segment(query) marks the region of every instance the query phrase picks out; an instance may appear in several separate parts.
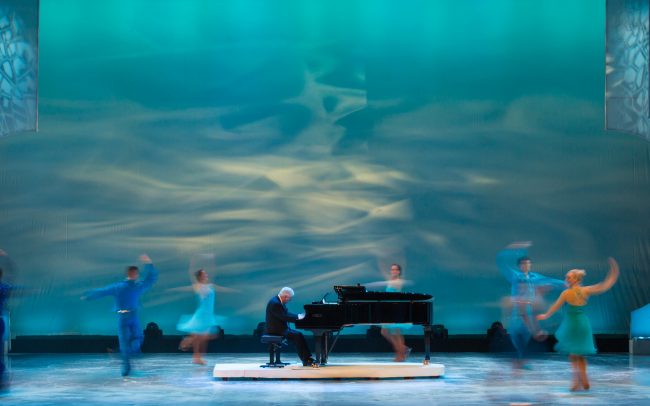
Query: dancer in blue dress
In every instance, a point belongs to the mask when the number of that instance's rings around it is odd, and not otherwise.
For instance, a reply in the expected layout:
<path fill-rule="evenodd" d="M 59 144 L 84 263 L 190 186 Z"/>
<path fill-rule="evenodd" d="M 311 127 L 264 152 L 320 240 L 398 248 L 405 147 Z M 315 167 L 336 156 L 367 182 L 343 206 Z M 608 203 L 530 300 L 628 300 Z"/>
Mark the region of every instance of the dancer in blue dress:
<path fill-rule="evenodd" d="M 402 330 L 410 328 L 413 324 L 405 323 L 403 324 L 397 324 L 383 325 L 381 331 L 382 336 L 392 345 L 395 355 L 394 361 L 398 362 L 402 362 L 406 360 L 411 352 L 411 348 L 406 346 Z M 386 276 L 387 280 L 383 282 L 373 282 L 365 284 L 366 287 L 370 287 L 385 286 L 385 292 L 401 292 L 407 281 L 402 278 L 402 269 L 400 265 L 393 263 L 390 268 L 390 274 Z"/>
<path fill-rule="evenodd" d="M 559 352 L 568 354 L 573 370 L 573 382 L 571 390 L 575 391 L 581 388 L 588 390 L 590 386 L 586 372 L 587 364 L 584 356 L 596 353 L 591 325 L 585 311 L 586 306 L 589 296 L 604 293 L 614 285 L 619 275 L 618 264 L 613 258 L 609 258 L 609 272 L 604 281 L 594 285 L 586 286 L 581 285 L 586 272 L 579 269 L 570 270 L 566 275 L 566 282 L 568 286 L 546 313 L 537 316 L 537 320 L 543 320 L 548 318 L 566 303 L 566 310 L 564 318 L 556 333 L 557 342 L 555 349 Z"/>
<path fill-rule="evenodd" d="M 226 292 L 232 292 L 236 290 L 227 288 L 210 283 L 207 272 L 202 268 L 193 273 L 193 278 L 192 289 L 195 293 L 197 298 L 197 307 L 195 311 L 192 315 L 183 315 L 177 325 L 177 330 L 184 332 L 189 334 L 181 342 L 179 346 L 180 350 L 186 350 L 193 349 L 193 363 L 205 366 L 206 362 L 202 357 L 206 353 L 208 341 L 217 337 L 219 328 L 219 317 L 214 314 L 215 291 Z M 190 265 L 190 269 L 194 269 L 193 262 Z"/>

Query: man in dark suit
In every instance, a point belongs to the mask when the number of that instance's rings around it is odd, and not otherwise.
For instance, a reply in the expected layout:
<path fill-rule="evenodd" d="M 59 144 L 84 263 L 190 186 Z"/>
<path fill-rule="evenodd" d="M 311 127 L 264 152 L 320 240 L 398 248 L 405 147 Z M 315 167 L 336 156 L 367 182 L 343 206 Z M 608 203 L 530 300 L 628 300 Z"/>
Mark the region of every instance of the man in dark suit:
<path fill-rule="evenodd" d="M 290 313 L 285 304 L 290 301 L 294 295 L 294 291 L 290 287 L 285 287 L 280 290 L 278 295 L 270 299 L 266 308 L 266 315 L 265 334 L 283 336 L 294 343 L 298 354 L 304 366 L 315 366 L 315 362 L 308 347 L 305 339 L 302 333 L 298 331 L 290 329 L 287 323 L 296 321 L 304 318 L 304 313 L 298 314 Z"/>

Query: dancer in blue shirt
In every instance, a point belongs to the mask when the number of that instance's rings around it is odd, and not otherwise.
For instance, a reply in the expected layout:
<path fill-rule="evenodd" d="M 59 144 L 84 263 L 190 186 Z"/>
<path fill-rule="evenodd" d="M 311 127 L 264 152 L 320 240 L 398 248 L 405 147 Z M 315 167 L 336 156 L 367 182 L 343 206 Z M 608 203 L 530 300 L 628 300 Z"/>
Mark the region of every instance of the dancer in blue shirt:
<path fill-rule="evenodd" d="M 127 266 L 127 278 L 123 281 L 109 285 L 103 288 L 91 290 L 85 293 L 82 299 L 92 300 L 107 296 L 113 296 L 115 300 L 115 311 L 118 317 L 118 333 L 119 345 L 122 358 L 122 376 L 127 376 L 131 369 L 130 359 L 132 355 L 139 352 L 143 339 L 143 335 L 138 315 L 140 296 L 152 287 L 158 277 L 158 273 L 147 254 L 142 254 L 139 259 L 143 263 L 147 274 L 144 280 L 139 280 L 139 268 L 135 266 Z"/>
<path fill-rule="evenodd" d="M 537 273 L 531 272 L 532 263 L 527 253 L 527 248 L 532 244 L 528 242 L 516 242 L 509 245 L 497 255 L 497 264 L 502 274 L 511 284 L 511 296 L 512 312 L 509 326 L 511 342 L 515 348 L 517 357 L 514 362 L 514 367 L 523 367 L 525 362 L 526 349 L 532 335 L 542 335 L 533 313 L 533 308 L 538 302 L 538 292 L 554 288 L 562 290 L 565 286 L 564 281 L 557 279 L 549 278 Z"/>

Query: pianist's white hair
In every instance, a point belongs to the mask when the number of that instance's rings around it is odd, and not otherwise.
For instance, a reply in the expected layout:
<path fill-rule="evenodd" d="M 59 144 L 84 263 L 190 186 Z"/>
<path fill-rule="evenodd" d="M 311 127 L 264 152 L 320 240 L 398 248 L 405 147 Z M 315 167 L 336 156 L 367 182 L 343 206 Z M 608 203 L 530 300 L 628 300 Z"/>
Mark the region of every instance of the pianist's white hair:
<path fill-rule="evenodd" d="M 282 294 L 287 293 L 291 295 L 292 296 L 294 296 L 294 291 L 292 288 L 288 287 L 284 287 L 279 291 L 278 296 L 284 295 Z"/>

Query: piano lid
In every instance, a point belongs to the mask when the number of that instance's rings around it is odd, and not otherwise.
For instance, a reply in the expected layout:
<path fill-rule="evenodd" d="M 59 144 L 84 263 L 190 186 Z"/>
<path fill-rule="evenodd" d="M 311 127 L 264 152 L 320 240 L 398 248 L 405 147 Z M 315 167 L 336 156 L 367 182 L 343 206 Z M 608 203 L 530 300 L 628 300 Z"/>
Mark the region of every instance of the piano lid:
<path fill-rule="evenodd" d="M 362 294 L 366 292 L 365 286 L 358 284 L 356 285 L 334 285 L 334 289 L 340 299 L 347 296 L 351 294 Z"/>
<path fill-rule="evenodd" d="M 424 301 L 432 299 L 432 295 L 428 294 L 404 292 L 387 292 L 367 291 L 365 287 L 359 284 L 355 285 L 341 286 L 333 286 L 338 296 L 338 301 L 339 303 L 351 301 Z"/>

